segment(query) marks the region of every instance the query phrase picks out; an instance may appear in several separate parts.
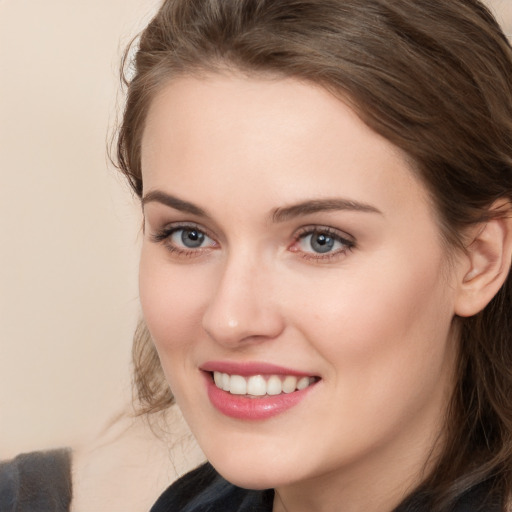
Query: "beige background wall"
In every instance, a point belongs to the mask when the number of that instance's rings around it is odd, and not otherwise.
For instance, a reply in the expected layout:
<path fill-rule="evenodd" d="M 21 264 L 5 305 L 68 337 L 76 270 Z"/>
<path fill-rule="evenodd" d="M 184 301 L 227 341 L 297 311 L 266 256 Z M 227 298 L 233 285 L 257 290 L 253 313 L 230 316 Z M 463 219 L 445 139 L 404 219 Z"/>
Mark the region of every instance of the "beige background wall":
<path fill-rule="evenodd" d="M 106 161 L 105 148 L 108 127 L 113 125 L 116 111 L 117 70 L 121 49 L 149 16 L 158 0 L 0 0 L 0 417 L 0 460 L 21 451 L 75 443 L 129 401 L 129 356 L 131 335 L 138 313 L 136 277 L 139 215 L 136 203 Z M 493 6 L 512 34 L 512 0 L 494 0 Z"/>
<path fill-rule="evenodd" d="M 131 335 L 138 313 L 136 277 L 139 209 L 119 176 L 108 165 L 105 150 L 108 128 L 114 125 L 119 82 L 116 74 L 122 49 L 145 22 L 157 2 L 152 0 L 0 0 L 0 393 L 0 459 L 27 450 L 73 443 L 95 428 L 129 399 L 129 367 Z"/>

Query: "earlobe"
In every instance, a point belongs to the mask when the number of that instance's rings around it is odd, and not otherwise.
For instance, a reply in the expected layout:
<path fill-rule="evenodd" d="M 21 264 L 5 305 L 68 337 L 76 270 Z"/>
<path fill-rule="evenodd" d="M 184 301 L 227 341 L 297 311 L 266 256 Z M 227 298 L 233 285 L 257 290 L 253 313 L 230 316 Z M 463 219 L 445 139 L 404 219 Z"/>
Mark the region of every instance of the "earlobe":
<path fill-rule="evenodd" d="M 510 269 L 512 258 L 512 214 L 509 202 L 499 202 L 490 209 L 499 212 L 498 216 L 483 224 L 474 227 L 464 258 L 464 265 L 462 269 L 455 306 L 455 315 L 466 317 L 474 315 L 485 308 L 499 290 L 505 281 Z"/>

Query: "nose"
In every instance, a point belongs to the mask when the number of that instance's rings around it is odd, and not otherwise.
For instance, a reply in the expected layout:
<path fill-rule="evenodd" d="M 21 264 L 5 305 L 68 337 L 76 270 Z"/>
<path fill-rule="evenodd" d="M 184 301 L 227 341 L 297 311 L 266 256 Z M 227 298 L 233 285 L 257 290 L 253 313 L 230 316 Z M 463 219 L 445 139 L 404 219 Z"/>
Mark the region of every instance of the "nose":
<path fill-rule="evenodd" d="M 203 315 L 203 327 L 210 337 L 220 344 L 232 348 L 276 338 L 283 331 L 285 322 L 280 310 L 273 283 L 276 281 L 275 270 L 267 267 L 261 262 L 241 256 L 228 258 L 224 265 Z"/>

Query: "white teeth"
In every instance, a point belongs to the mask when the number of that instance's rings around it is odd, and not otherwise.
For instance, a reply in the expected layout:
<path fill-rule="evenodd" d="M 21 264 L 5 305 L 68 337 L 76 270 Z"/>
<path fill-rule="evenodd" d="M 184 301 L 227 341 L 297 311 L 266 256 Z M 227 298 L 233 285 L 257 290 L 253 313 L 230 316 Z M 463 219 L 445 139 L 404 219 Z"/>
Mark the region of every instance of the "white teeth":
<path fill-rule="evenodd" d="M 297 386 L 297 378 L 294 376 L 287 376 L 284 380 L 282 384 L 282 388 L 283 392 L 288 393 L 294 392 Z"/>
<path fill-rule="evenodd" d="M 255 375 L 257 376 L 252 376 L 248 379 L 247 384 L 247 394 L 258 396 L 262 396 L 266 394 L 266 382 L 264 378 L 260 375 Z"/>
<path fill-rule="evenodd" d="M 219 372 L 214 372 L 214 379 L 215 385 L 222 390 L 223 374 Z"/>
<path fill-rule="evenodd" d="M 310 382 L 308 377 L 302 377 L 297 383 L 297 389 L 300 390 L 304 389 L 309 386 Z"/>
<path fill-rule="evenodd" d="M 280 378 L 274 375 L 268 379 L 268 380 L 266 384 L 267 388 L 267 394 L 270 395 L 276 395 L 281 394 L 282 390 L 282 384 Z"/>
<path fill-rule="evenodd" d="M 229 392 L 233 394 L 241 395 L 245 395 L 247 392 L 247 382 L 242 376 L 236 375 L 232 375 L 230 378 L 230 387 Z"/>
<path fill-rule="evenodd" d="M 227 374 L 222 374 L 222 382 L 221 386 L 224 391 L 230 391 L 230 376 Z"/>
<path fill-rule="evenodd" d="M 216 386 L 221 389 L 235 395 L 252 395 L 250 396 L 278 395 L 282 393 L 291 393 L 295 391 L 304 389 L 316 381 L 311 377 L 303 377 L 299 379 L 295 376 L 290 375 L 283 377 L 276 375 L 272 375 L 267 378 L 261 375 L 255 375 L 248 377 L 237 375 L 230 375 L 226 373 L 218 372 L 213 372 L 214 381 Z"/>

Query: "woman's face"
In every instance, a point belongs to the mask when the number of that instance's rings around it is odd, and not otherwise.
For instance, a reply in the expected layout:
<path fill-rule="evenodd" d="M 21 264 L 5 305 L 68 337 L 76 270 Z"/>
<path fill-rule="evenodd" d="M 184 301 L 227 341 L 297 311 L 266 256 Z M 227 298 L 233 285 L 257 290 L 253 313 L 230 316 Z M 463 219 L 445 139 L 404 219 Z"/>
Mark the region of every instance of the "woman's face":
<path fill-rule="evenodd" d="M 425 189 L 413 175 L 400 151 L 361 122 L 351 109 L 323 89 L 291 79 L 246 78 L 232 74 L 173 80 L 152 102 L 142 143 L 145 230 L 140 267 L 140 297 L 145 318 L 173 393 L 206 456 L 227 479 L 242 486 L 257 488 L 305 485 L 322 477 L 348 478 L 380 472 L 381 481 L 399 473 L 402 482 L 419 473 L 441 425 L 451 387 L 456 349 L 451 328 L 456 290 L 453 266 L 447 264 L 447 255 Z"/>

